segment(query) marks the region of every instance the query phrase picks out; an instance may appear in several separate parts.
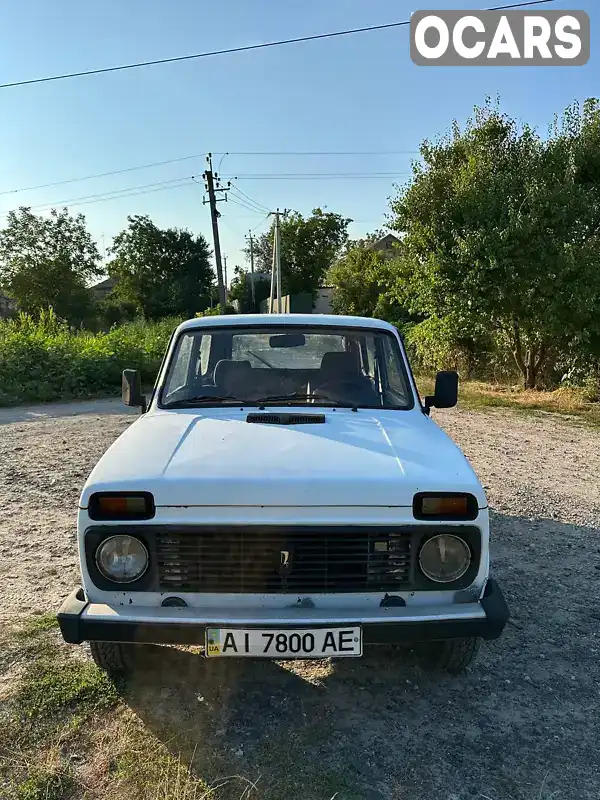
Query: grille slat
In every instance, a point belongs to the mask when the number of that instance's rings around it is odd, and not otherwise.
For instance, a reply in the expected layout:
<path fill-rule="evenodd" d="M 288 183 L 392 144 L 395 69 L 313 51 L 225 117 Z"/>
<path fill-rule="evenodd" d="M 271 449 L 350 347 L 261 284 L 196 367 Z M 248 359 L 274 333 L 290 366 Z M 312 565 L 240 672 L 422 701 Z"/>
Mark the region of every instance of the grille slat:
<path fill-rule="evenodd" d="M 409 585 L 411 566 L 411 536 L 403 530 L 383 533 L 371 528 L 346 530 L 294 529 L 247 528 L 220 530 L 208 528 L 204 530 L 156 532 L 156 554 L 160 589 L 169 591 L 275 593 L 329 592 L 350 591 L 394 591 Z M 288 567 L 280 565 L 287 557 Z"/>

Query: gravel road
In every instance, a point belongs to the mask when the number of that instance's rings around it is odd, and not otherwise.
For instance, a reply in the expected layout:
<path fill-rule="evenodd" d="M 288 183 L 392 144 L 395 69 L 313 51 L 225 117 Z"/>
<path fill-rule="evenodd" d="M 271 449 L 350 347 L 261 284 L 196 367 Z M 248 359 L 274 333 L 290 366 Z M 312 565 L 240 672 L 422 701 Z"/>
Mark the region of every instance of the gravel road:
<path fill-rule="evenodd" d="M 478 666 L 459 679 L 420 671 L 409 655 L 375 654 L 358 661 L 270 664 L 207 662 L 190 653 L 173 650 L 161 655 L 159 669 L 141 672 L 127 701 L 146 724 L 159 733 L 184 724 L 191 744 L 226 758 L 231 774 L 263 775 L 263 786 L 273 785 L 273 774 L 305 780 L 304 800 L 354 797 L 375 800 L 594 800 L 600 799 L 600 636 L 600 432 L 551 415 L 527 416 L 504 411 L 482 413 L 457 410 L 436 413 L 436 418 L 462 447 L 485 485 L 493 512 L 492 566 L 511 606 L 512 618 L 501 640 L 484 645 Z M 99 456 L 133 418 L 111 402 L 48 407 L 44 410 L 0 410 L 0 610 L 5 620 L 56 607 L 78 580 L 74 513 L 81 486 Z"/>

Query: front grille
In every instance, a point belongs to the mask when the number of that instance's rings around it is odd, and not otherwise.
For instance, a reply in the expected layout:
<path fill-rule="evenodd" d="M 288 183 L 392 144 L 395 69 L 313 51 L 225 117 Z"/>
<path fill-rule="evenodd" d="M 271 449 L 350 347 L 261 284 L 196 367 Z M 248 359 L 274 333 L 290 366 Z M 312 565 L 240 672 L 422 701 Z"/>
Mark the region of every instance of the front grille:
<path fill-rule="evenodd" d="M 407 531 L 364 529 L 275 528 L 207 529 L 200 530 L 157 530 L 156 543 L 159 589 L 166 592 L 279 593 L 392 591 L 410 586 L 411 568 L 411 534 Z"/>

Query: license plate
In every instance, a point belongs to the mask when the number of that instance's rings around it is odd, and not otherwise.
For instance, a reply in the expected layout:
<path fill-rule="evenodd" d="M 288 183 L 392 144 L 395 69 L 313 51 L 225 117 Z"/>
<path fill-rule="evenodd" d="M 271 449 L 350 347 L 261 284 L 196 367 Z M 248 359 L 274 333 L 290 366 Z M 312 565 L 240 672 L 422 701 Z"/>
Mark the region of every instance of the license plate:
<path fill-rule="evenodd" d="M 362 627 L 337 627 L 335 628 L 305 629 L 291 630 L 211 628 L 206 630 L 206 656 L 211 657 L 262 657 L 276 660 L 293 659 L 312 659 L 332 657 L 357 657 L 362 655 Z"/>

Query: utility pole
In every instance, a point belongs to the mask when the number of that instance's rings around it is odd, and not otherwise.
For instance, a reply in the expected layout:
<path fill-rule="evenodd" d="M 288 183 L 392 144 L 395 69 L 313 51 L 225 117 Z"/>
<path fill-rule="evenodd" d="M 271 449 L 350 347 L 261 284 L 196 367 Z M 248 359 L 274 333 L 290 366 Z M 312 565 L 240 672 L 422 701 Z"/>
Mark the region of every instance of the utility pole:
<path fill-rule="evenodd" d="M 278 208 L 275 215 L 275 243 L 276 263 L 277 285 L 277 313 L 282 314 L 281 292 L 282 294 L 281 268 L 280 245 L 280 214 Z"/>
<path fill-rule="evenodd" d="M 251 277 L 251 290 L 252 306 L 254 312 L 256 308 L 254 277 L 254 238 L 252 235 L 252 231 L 249 231 L 249 234 L 246 238 L 250 245 L 250 255 Z"/>
<path fill-rule="evenodd" d="M 227 302 L 228 296 L 228 290 L 227 267 L 227 256 L 223 256 L 224 268 L 224 291 L 225 303 Z"/>
<path fill-rule="evenodd" d="M 209 197 L 208 201 L 210 208 L 213 234 L 214 250 L 220 304 L 224 308 L 226 301 L 226 287 L 223 278 L 222 262 L 218 226 L 218 219 L 220 214 L 217 210 L 216 203 L 223 200 L 227 200 L 226 194 L 222 197 L 217 197 L 217 193 L 223 193 L 227 192 L 229 188 L 229 183 L 226 188 L 219 185 L 219 176 L 213 173 L 211 153 L 207 157 L 207 161 L 209 168 L 205 171 L 203 176 L 206 182 L 206 187 Z M 206 204 L 207 200 L 203 200 L 203 204 Z"/>
<path fill-rule="evenodd" d="M 271 283 L 271 313 L 273 313 L 273 308 L 275 293 L 277 293 L 277 313 L 282 313 L 282 291 L 281 268 L 281 262 L 280 221 L 280 216 L 286 217 L 289 212 L 286 208 L 282 213 L 278 208 L 276 211 L 271 213 L 275 216 L 275 221 Z"/>
<path fill-rule="evenodd" d="M 276 242 L 274 241 L 272 257 L 271 284 L 270 291 L 269 312 L 270 314 L 274 313 L 275 288 L 276 288 Z"/>

